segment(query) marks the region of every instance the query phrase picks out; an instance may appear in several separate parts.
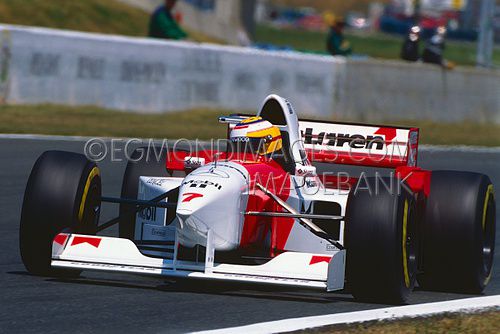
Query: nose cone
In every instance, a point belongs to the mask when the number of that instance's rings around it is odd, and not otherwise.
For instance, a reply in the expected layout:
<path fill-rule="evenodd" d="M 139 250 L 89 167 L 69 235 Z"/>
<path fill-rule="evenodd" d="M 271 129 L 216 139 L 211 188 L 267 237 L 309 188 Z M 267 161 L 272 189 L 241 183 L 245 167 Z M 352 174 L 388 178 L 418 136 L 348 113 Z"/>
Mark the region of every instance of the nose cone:
<path fill-rule="evenodd" d="M 211 229 L 215 250 L 230 250 L 238 248 L 243 221 L 242 211 L 246 208 L 246 180 L 240 172 L 223 165 L 214 166 L 208 165 L 200 168 L 186 177 L 179 190 L 179 198 L 176 213 L 179 221 L 178 232 L 180 242 L 187 247 L 192 247 L 198 244 L 205 246 L 207 232 Z"/>
<path fill-rule="evenodd" d="M 179 194 L 179 200 L 176 212 L 180 227 L 180 242 L 184 245 L 191 247 L 198 245 L 206 245 L 206 236 L 209 229 L 214 229 L 217 227 L 214 223 L 215 220 L 220 220 L 219 214 L 223 211 L 219 204 L 224 202 L 224 197 L 227 191 L 222 192 L 222 187 L 215 179 L 215 177 L 211 177 L 209 182 L 206 176 L 195 175 L 190 178 L 185 180 L 182 185 Z"/>
<path fill-rule="evenodd" d="M 179 201 L 177 207 L 176 214 L 179 221 L 180 227 L 183 231 L 191 234 L 192 241 L 190 243 L 196 242 L 193 246 L 196 244 L 203 244 L 204 237 L 207 233 L 209 228 L 205 223 L 203 217 L 218 215 L 217 213 L 212 211 L 211 202 L 217 203 L 223 199 L 218 199 L 220 195 L 212 191 L 206 189 L 206 187 L 202 188 L 198 188 L 198 185 L 206 184 L 192 180 L 191 180 L 181 186 L 179 194 Z M 196 187 L 192 187 L 191 185 L 196 185 Z"/>

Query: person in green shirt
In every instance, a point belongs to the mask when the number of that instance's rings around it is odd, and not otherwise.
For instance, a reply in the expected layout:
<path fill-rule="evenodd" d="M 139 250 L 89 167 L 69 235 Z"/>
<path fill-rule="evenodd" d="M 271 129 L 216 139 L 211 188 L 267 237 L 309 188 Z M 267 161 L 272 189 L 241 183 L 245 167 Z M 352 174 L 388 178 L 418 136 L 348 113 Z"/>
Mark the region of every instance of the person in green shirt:
<path fill-rule="evenodd" d="M 327 49 L 330 54 L 334 56 L 338 55 L 345 56 L 349 55 L 353 52 L 349 42 L 345 39 L 343 31 L 345 26 L 345 21 L 341 18 L 337 18 L 332 20 L 330 30 L 327 39 Z"/>
<path fill-rule="evenodd" d="M 172 10 L 176 4 L 177 0 L 166 0 L 164 5 L 159 7 L 152 15 L 150 22 L 149 29 L 149 37 L 166 39 L 170 39 L 179 40 L 187 38 L 187 35 L 178 24 L 174 18 L 172 14 Z"/>

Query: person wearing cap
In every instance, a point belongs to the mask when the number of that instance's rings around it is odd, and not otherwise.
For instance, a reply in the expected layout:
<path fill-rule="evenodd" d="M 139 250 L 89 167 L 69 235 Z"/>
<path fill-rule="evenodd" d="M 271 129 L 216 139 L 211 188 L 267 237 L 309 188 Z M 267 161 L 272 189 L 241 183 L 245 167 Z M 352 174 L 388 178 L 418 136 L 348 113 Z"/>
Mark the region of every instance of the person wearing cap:
<path fill-rule="evenodd" d="M 418 61 L 420 57 L 419 43 L 420 41 L 420 34 L 421 30 L 419 26 L 413 26 L 403 44 L 401 52 L 401 58 L 404 60 L 414 62 Z"/>
<path fill-rule="evenodd" d="M 149 37 L 155 38 L 170 39 L 179 40 L 187 38 L 187 35 L 178 24 L 173 16 L 172 11 L 177 1 L 178 0 L 165 0 L 164 5 L 156 9 L 151 18 L 149 26 Z"/>
<path fill-rule="evenodd" d="M 330 26 L 330 30 L 327 39 L 327 50 L 331 55 L 336 56 L 340 55 L 345 56 L 349 55 L 353 52 L 349 42 L 345 38 L 343 31 L 344 31 L 345 23 L 344 19 L 341 17 L 336 17 L 332 14 L 325 14 L 325 20 L 326 24 Z"/>

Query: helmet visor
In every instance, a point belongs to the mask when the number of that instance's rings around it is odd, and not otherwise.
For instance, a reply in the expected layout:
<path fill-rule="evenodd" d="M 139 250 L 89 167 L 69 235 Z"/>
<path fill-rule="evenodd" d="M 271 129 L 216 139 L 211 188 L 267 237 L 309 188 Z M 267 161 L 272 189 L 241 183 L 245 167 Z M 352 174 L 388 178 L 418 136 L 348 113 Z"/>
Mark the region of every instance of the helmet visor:
<path fill-rule="evenodd" d="M 231 139 L 232 145 L 232 151 L 238 153 L 242 153 L 256 155 L 261 154 L 266 151 L 265 141 L 264 138 L 235 137 Z"/>

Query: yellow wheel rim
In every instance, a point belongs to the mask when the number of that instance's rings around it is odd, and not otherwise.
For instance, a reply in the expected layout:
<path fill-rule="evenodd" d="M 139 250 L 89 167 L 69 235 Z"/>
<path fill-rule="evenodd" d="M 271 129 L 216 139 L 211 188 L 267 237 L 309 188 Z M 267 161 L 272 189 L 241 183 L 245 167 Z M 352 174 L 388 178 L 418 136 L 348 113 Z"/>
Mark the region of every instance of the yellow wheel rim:
<path fill-rule="evenodd" d="M 408 211 L 409 207 L 408 200 L 405 200 L 403 218 L 402 242 L 403 266 L 403 271 L 405 283 L 405 285 L 408 289 L 410 286 L 410 279 L 408 269 L 408 263 L 406 245 L 407 234 L 408 216 Z"/>
<path fill-rule="evenodd" d="M 81 222 L 83 218 L 84 211 L 90 185 L 93 178 L 101 174 L 98 168 L 99 167 L 94 167 L 91 171 L 86 181 L 82 198 L 79 209 L 78 218 L 79 221 Z"/>
<path fill-rule="evenodd" d="M 494 185 L 490 184 L 487 189 L 483 208 L 482 223 L 482 230 L 485 231 L 486 227 L 487 210 L 490 197 L 494 197 L 494 191 L 493 186 Z M 491 269 L 487 277 L 485 278 L 484 285 L 488 284 L 491 278 L 492 274 L 492 270 Z"/>

